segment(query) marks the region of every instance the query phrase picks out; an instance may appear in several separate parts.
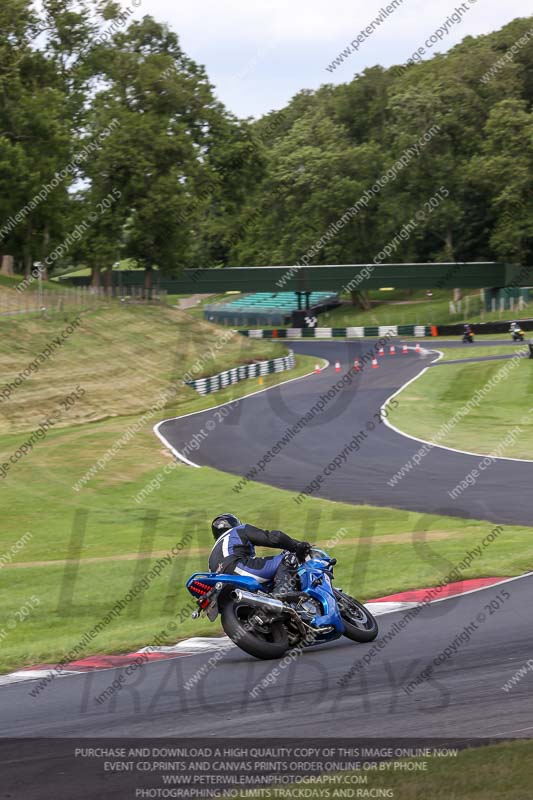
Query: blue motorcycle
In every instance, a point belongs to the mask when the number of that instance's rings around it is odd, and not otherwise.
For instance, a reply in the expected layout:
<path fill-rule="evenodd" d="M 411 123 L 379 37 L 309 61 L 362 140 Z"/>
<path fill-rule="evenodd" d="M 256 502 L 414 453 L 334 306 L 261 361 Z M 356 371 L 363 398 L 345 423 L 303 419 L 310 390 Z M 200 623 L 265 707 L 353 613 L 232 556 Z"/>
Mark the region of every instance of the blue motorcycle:
<path fill-rule="evenodd" d="M 354 642 L 371 642 L 379 634 L 376 620 L 367 608 L 352 597 L 332 585 L 333 568 L 338 561 L 314 546 L 303 563 L 299 566 L 295 578 L 295 589 L 282 599 L 274 597 L 268 591 L 271 585 L 260 583 L 251 577 L 236 574 L 194 573 L 187 582 L 187 589 L 196 598 L 199 608 L 192 616 L 196 618 L 205 615 L 213 622 L 220 613 L 223 629 L 231 640 L 244 651 L 260 659 L 273 659 L 282 657 L 289 649 L 305 647 L 330 641 L 345 636 Z"/>

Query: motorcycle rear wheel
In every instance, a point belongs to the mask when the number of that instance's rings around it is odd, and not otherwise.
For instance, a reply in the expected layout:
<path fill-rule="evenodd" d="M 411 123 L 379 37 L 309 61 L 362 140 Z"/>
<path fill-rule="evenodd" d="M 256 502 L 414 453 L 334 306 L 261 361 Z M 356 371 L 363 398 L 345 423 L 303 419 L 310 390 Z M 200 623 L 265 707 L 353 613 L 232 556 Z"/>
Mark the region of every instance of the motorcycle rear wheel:
<path fill-rule="evenodd" d="M 255 627 L 250 627 L 246 624 L 258 610 L 238 601 L 228 601 L 221 610 L 221 620 L 223 628 L 227 635 L 240 649 L 257 658 L 265 660 L 280 658 L 285 654 L 289 647 L 288 633 L 281 620 L 275 620 L 269 624 L 268 629 L 264 633 Z"/>
<path fill-rule="evenodd" d="M 352 641 L 363 643 L 372 641 L 378 636 L 378 626 L 376 620 L 369 610 L 355 599 L 339 590 L 335 589 L 334 591 L 341 617 L 343 621 L 345 630 L 344 635 Z"/>

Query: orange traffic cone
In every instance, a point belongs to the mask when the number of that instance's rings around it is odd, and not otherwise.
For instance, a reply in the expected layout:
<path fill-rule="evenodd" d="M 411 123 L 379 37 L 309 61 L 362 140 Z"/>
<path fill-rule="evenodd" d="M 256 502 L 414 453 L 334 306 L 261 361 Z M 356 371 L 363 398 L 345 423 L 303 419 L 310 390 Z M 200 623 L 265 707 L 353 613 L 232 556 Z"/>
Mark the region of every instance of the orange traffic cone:
<path fill-rule="evenodd" d="M 380 356 L 384 356 L 385 354 L 384 348 L 385 347 L 381 346 L 378 352 L 379 357 Z"/>
<path fill-rule="evenodd" d="M 359 370 L 360 372 L 360 366 L 359 359 L 355 359 L 354 362 L 354 370 L 358 372 Z"/>
<path fill-rule="evenodd" d="M 377 358 L 374 357 L 372 360 L 372 368 L 374 369 L 378 368 L 378 363 Z"/>
<path fill-rule="evenodd" d="M 395 346 L 393 345 L 391 345 L 390 350 L 390 355 L 395 355 Z"/>
<path fill-rule="evenodd" d="M 415 352 L 420 353 L 421 351 L 420 345 L 418 342 L 416 343 Z"/>
<path fill-rule="evenodd" d="M 315 374 L 320 374 L 321 370 L 321 368 L 319 364 L 316 364 L 314 370 Z"/>
<path fill-rule="evenodd" d="M 337 361 L 335 364 L 335 370 L 336 372 L 340 372 L 341 371 L 341 367 L 340 362 Z"/>
<path fill-rule="evenodd" d="M 404 342 L 402 350 L 402 354 L 408 354 L 408 348 L 406 344 Z"/>

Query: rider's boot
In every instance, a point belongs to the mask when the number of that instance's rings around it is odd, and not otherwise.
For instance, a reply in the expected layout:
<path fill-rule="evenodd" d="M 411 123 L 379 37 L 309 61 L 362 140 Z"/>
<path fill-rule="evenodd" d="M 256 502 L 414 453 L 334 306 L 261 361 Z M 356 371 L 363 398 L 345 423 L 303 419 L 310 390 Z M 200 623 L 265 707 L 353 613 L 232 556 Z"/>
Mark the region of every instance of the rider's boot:
<path fill-rule="evenodd" d="M 295 599 L 301 595 L 299 579 L 297 575 L 297 570 L 299 566 L 299 562 L 294 554 L 286 553 L 279 567 L 274 578 L 274 585 L 271 593 L 276 599 L 285 600 L 291 600 Z"/>

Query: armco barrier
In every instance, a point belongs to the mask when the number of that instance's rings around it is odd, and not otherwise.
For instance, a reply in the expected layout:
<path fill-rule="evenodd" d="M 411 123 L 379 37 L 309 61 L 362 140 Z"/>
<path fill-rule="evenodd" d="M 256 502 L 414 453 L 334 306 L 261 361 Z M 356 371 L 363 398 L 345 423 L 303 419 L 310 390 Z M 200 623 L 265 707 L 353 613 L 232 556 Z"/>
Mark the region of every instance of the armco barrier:
<path fill-rule="evenodd" d="M 505 321 L 493 321 L 477 323 L 472 323 L 471 326 L 476 335 L 493 334 L 508 334 L 511 322 L 510 319 Z M 459 335 L 463 333 L 464 327 L 463 323 L 454 323 L 452 324 L 446 324 L 438 325 L 438 334 L 442 336 Z M 529 331 L 533 330 L 533 319 L 528 319 L 522 320 L 516 319 L 512 321 L 518 322 L 524 331 Z"/>
<path fill-rule="evenodd" d="M 306 338 L 351 338 L 405 336 L 424 337 L 432 335 L 431 325 L 390 325 L 388 326 L 358 326 L 339 328 L 327 328 L 323 327 L 307 328 L 284 328 L 241 330 L 238 333 L 251 338 L 272 339 L 283 338 L 292 340 Z"/>
<path fill-rule="evenodd" d="M 202 395 L 218 391 L 230 385 L 248 378 L 257 377 L 288 370 L 294 368 L 295 364 L 294 352 L 290 351 L 289 355 L 265 361 L 244 365 L 230 369 L 210 377 L 188 381 L 187 385 L 195 389 L 198 393 Z"/>
<path fill-rule="evenodd" d="M 409 325 L 359 326 L 340 328 L 327 328 L 323 327 L 307 328 L 284 328 L 241 330 L 238 332 L 251 338 L 273 339 L 280 338 L 292 339 L 313 338 L 352 338 L 394 336 L 430 337 L 435 336 L 461 336 L 465 328 L 463 323 L 453 323 L 438 325 Z M 480 335 L 502 333 L 508 334 L 511 321 L 492 321 L 484 323 L 472 323 L 474 333 Z M 516 320 L 524 331 L 533 331 L 533 319 Z"/>

